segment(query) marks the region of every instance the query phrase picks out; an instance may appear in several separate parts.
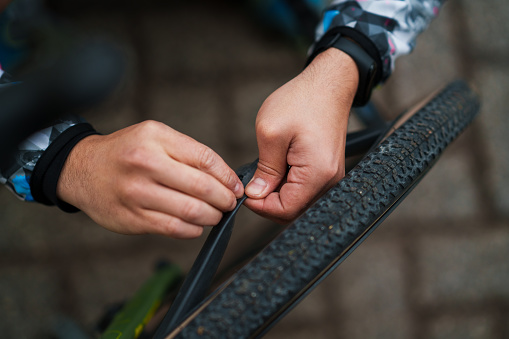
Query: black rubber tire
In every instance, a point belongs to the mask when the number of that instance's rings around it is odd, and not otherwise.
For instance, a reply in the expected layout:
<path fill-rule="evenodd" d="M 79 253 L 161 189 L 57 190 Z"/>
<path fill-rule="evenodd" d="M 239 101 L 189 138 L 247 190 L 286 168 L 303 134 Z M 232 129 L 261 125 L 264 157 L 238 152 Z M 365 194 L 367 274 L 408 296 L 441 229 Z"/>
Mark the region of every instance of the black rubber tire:
<path fill-rule="evenodd" d="M 370 231 L 408 192 L 430 167 L 448 144 L 469 124 L 479 110 L 479 102 L 474 92 L 463 82 L 457 81 L 448 86 L 431 100 L 362 160 L 352 171 L 297 220 L 286 229 L 260 253 L 206 300 L 201 309 L 188 319 L 180 333 L 173 333 L 179 338 L 243 338 L 257 336 L 285 310 L 298 300 L 344 257 L 351 252 Z"/>

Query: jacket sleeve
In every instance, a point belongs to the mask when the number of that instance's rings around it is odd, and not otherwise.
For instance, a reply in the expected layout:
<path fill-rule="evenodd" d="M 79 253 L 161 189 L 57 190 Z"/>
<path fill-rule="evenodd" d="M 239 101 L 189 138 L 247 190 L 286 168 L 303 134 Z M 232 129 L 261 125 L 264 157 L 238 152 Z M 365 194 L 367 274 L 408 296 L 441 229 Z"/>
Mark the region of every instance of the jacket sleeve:
<path fill-rule="evenodd" d="M 432 19 L 437 16 L 442 5 L 445 0 L 360 0 L 356 1 L 334 0 L 325 11 L 316 33 L 316 42 L 329 30 L 343 27 L 355 30 L 367 38 L 376 46 L 382 67 L 381 81 L 385 81 L 390 75 L 394 67 L 394 61 L 398 56 L 410 53 L 414 48 L 417 35 L 425 30 Z"/>
<path fill-rule="evenodd" d="M 42 129 L 30 136 L 20 144 L 12 157 L 0 169 L 0 184 L 4 185 L 24 201 L 36 201 L 48 205 L 56 205 L 65 211 L 77 211 L 75 208 L 58 199 L 56 195 L 56 189 L 59 176 L 68 154 L 77 143 L 86 136 L 98 133 L 79 116 L 67 116 L 53 122 L 52 126 L 41 127 Z M 6 86 L 12 86 L 11 78 L 6 71 L 12 71 L 21 62 L 28 57 L 30 44 L 23 40 L 23 34 L 15 35 L 16 28 L 12 23 L 17 16 L 17 11 L 27 11 L 26 4 L 13 2 L 4 12 L 0 13 L 0 90 Z M 16 4 L 21 5 L 17 9 Z M 0 102 L 0 114 L 2 105 Z"/>
<path fill-rule="evenodd" d="M 30 181 L 36 165 L 39 160 L 48 147 L 64 132 L 74 126 L 85 122 L 80 117 L 74 116 L 70 116 L 56 121 L 53 126 L 42 129 L 29 137 L 21 143 L 7 166 L 0 169 L 0 184 L 4 185 L 8 188 L 20 198 L 26 201 L 34 201 L 34 199 L 30 185 Z M 5 83 L 6 73 L 0 70 L 0 86 L 8 86 Z"/>
<path fill-rule="evenodd" d="M 53 122 L 52 126 L 44 128 L 30 136 L 18 145 L 17 149 L 6 164 L 0 170 L 0 184 L 4 185 L 23 201 L 34 201 L 48 205 L 56 205 L 61 209 L 67 212 L 76 212 L 76 208 L 58 199 L 56 192 L 59 177 L 68 155 L 78 142 L 89 135 L 98 134 L 83 118 L 74 115 L 61 118 Z M 6 82 L 7 74 L 0 69 L 0 87 L 9 86 Z"/>

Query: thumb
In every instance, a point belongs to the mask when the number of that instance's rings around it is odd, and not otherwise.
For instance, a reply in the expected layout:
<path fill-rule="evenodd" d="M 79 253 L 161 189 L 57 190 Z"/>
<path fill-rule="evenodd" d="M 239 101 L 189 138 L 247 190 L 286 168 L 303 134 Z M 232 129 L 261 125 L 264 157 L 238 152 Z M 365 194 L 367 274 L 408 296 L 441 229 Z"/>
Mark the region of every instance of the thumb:
<path fill-rule="evenodd" d="M 256 171 L 252 179 L 246 187 L 245 194 L 249 197 L 255 199 L 262 199 L 275 190 L 281 183 L 287 172 L 287 147 L 281 147 L 282 145 L 274 147 L 274 145 L 264 147 L 260 144 L 259 159 Z"/>

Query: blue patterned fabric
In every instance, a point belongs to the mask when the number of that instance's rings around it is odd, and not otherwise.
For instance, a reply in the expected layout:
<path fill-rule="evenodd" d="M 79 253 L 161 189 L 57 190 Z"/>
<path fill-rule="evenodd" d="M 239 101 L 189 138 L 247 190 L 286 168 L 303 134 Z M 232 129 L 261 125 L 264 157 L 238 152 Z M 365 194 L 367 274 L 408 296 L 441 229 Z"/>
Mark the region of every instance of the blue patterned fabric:
<path fill-rule="evenodd" d="M 54 125 L 44 129 L 32 135 L 20 144 L 10 166 L 0 170 L 0 183 L 6 186 L 20 198 L 27 201 L 34 201 L 31 193 L 29 184 L 31 175 L 37 162 L 43 153 L 49 146 L 59 135 L 72 126 L 85 121 L 81 118 L 76 116 L 56 121 Z"/>
<path fill-rule="evenodd" d="M 74 116 L 56 121 L 54 125 L 44 129 L 34 134 L 28 138 L 18 146 L 18 150 L 12 160 L 11 165 L 6 168 L 0 169 L 0 183 L 6 186 L 20 198 L 27 201 L 34 201 L 33 197 L 31 193 L 29 184 L 32 172 L 37 162 L 43 153 L 52 142 L 64 131 L 70 127 L 84 121 L 81 117 Z M 21 61 L 28 55 L 28 45 L 21 36 L 14 34 L 15 30 L 11 25 L 11 19 L 16 17 L 16 11 L 20 8 L 15 8 L 16 0 L 7 7 L 4 12 L 0 13 L 0 90 L 5 86 L 11 86 L 14 84 L 8 72 L 13 69 Z"/>
<path fill-rule="evenodd" d="M 437 16 L 442 5 L 445 0 L 360 0 L 356 1 L 346 0 L 334 0 L 326 9 L 316 32 L 316 42 L 328 31 L 333 28 L 343 26 L 351 27 L 367 36 L 377 47 L 382 59 L 383 71 L 382 80 L 387 79 L 394 68 L 394 62 L 398 56 L 410 53 L 414 48 L 416 38 L 428 25 L 433 18 Z"/>

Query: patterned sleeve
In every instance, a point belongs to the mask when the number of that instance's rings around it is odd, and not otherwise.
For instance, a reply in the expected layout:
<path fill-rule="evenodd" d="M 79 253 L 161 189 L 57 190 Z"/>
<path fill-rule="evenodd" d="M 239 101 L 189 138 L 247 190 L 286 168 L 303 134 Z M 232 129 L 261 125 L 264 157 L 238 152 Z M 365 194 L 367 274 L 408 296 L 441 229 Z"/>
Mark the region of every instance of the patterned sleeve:
<path fill-rule="evenodd" d="M 37 132 L 29 137 L 21 143 L 11 160 L 10 164 L 4 168 L 0 169 L 0 183 L 6 186 L 20 198 L 26 201 L 34 201 L 30 186 L 30 180 L 36 164 L 44 152 L 54 140 L 66 130 L 73 126 L 83 122 L 82 118 L 77 117 L 70 117 L 56 121 L 54 125 Z"/>
<path fill-rule="evenodd" d="M 72 116 L 55 121 L 53 126 L 41 130 L 30 136 L 19 145 L 18 149 L 10 160 L 9 164 L 0 169 L 0 184 L 4 185 L 12 191 L 20 198 L 26 201 L 35 201 L 30 184 L 30 180 L 34 171 L 35 166 L 47 148 L 65 131 L 71 127 L 84 122 L 82 118 L 76 116 Z M 6 10 L 0 13 L 0 90 L 6 86 L 15 86 L 8 72 L 15 68 L 18 63 L 26 59 L 29 52 L 29 45 L 24 39 L 23 34 L 17 35 L 13 33 L 17 31 L 13 24 L 13 19 L 17 14 L 17 10 L 26 10 L 26 4 L 14 1 L 8 6 Z M 0 103 L 0 113 L 2 104 Z M 15 7 L 19 4 L 19 8 Z"/>
<path fill-rule="evenodd" d="M 340 0 L 334 0 L 324 13 L 322 20 L 316 32 L 316 42 L 329 30 L 338 27 L 345 26 L 355 29 L 367 37 L 375 44 L 381 58 L 382 66 L 382 81 L 386 80 L 394 68 L 394 61 L 398 56 L 410 53 L 414 49 L 416 36 L 425 29 L 433 18 L 437 16 L 440 8 L 445 0 L 360 0 L 356 1 Z"/>

